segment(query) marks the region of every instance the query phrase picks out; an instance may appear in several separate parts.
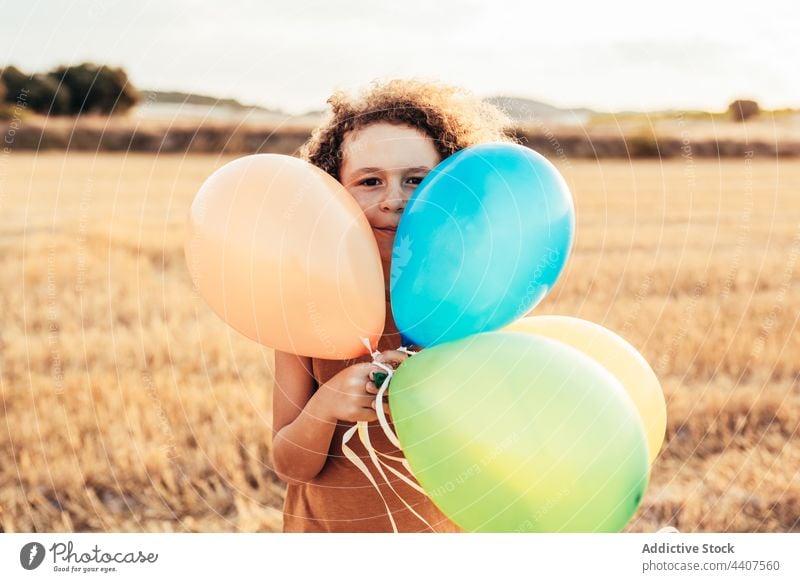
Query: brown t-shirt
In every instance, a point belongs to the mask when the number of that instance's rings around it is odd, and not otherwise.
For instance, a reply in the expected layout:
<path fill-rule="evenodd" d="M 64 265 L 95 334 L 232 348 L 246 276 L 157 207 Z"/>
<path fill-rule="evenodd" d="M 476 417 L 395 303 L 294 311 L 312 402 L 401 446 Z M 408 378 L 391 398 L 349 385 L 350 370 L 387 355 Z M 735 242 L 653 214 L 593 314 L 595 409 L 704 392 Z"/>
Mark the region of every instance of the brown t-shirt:
<path fill-rule="evenodd" d="M 384 503 L 365 475 L 343 454 L 341 446 L 343 435 L 354 424 L 339 421 L 334 432 L 327 460 L 321 472 L 306 484 L 288 484 L 283 511 L 283 532 L 392 532 L 392 527 Z M 370 470 L 384 497 L 400 532 L 431 532 L 430 528 L 405 507 L 374 466 L 357 433 L 348 441 L 348 445 Z M 461 532 L 460 528 L 446 517 L 427 496 L 420 493 L 384 468 L 384 472 L 397 493 L 438 532 Z M 313 373 L 318 385 L 322 385 L 341 370 L 356 363 L 373 361 L 370 355 L 348 360 L 329 360 L 312 358 Z M 368 423 L 370 441 L 375 449 L 389 455 L 403 457 L 403 453 L 390 442 L 377 421 Z M 400 347 L 400 337 L 391 314 L 390 305 L 387 301 L 385 329 L 378 345 L 378 351 Z M 398 461 L 388 460 L 394 468 L 407 475 L 406 471 Z M 387 417 L 393 429 L 391 417 Z"/>

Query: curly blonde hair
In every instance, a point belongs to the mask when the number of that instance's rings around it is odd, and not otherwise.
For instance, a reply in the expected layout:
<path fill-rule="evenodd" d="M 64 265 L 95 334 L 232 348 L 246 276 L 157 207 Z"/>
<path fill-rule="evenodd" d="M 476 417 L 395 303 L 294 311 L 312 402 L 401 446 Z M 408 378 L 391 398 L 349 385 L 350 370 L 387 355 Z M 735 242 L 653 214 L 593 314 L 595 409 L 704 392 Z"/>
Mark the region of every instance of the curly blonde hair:
<path fill-rule="evenodd" d="M 343 90 L 335 91 L 327 101 L 331 108 L 331 113 L 324 123 L 313 131 L 312 136 L 299 150 L 300 157 L 325 171 L 338 180 L 342 161 L 341 147 L 346 134 L 377 122 L 386 122 L 406 125 L 419 129 L 432 138 L 442 160 L 460 150 L 473 145 L 493 141 L 507 141 L 518 143 L 517 138 L 510 133 L 512 122 L 500 109 L 478 98 L 466 89 L 437 82 L 414 79 L 396 79 L 383 82 L 374 80 L 369 87 L 353 99 Z"/>

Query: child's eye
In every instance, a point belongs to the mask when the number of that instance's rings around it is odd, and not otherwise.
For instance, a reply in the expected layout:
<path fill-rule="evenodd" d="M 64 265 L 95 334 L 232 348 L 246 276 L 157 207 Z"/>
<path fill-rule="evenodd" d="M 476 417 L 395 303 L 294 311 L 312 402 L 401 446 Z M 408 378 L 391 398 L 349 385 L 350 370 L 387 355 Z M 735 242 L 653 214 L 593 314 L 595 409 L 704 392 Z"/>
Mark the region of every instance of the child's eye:
<path fill-rule="evenodd" d="M 379 181 L 379 179 L 375 178 L 368 178 L 366 179 L 361 181 L 361 185 L 371 186 L 375 186 Z M 376 183 L 367 183 L 369 182 L 376 182 Z"/>
<path fill-rule="evenodd" d="M 412 181 L 412 183 L 417 185 L 421 183 L 421 181 L 425 178 L 421 177 L 413 177 L 409 178 L 409 181 Z"/>

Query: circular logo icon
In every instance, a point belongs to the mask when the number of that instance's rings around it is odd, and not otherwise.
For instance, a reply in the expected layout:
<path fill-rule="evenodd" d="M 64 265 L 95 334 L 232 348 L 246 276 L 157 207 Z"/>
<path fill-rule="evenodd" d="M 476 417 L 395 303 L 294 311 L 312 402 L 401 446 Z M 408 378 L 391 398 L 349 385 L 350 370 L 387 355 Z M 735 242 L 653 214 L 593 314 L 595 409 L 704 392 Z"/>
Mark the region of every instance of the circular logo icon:
<path fill-rule="evenodd" d="M 37 542 L 29 542 L 23 546 L 20 552 L 20 562 L 23 568 L 27 570 L 32 570 L 38 567 L 44 559 L 45 555 L 45 549 L 43 545 Z"/>

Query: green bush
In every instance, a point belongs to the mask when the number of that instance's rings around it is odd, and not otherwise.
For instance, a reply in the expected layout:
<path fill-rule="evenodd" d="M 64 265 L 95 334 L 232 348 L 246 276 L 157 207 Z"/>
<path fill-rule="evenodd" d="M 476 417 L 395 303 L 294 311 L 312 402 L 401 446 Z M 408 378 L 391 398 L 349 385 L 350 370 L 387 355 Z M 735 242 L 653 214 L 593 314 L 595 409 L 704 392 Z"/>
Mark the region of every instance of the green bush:
<path fill-rule="evenodd" d="M 653 132 L 641 128 L 639 131 L 632 135 L 627 140 L 628 155 L 632 158 L 649 158 L 660 157 L 660 150 L 658 141 Z"/>
<path fill-rule="evenodd" d="M 734 121 L 741 122 L 757 116 L 760 112 L 760 108 L 757 102 L 752 100 L 736 100 L 731 103 L 728 108 L 728 113 Z"/>
<path fill-rule="evenodd" d="M 14 66 L 8 66 L 0 70 L 0 78 L 6 90 L 4 96 L 4 101 L 10 103 L 16 102 L 18 96 L 22 91 L 30 80 L 29 76 L 24 73 Z"/>
<path fill-rule="evenodd" d="M 0 90 L 0 101 L 4 101 L 12 107 L 23 103 L 26 109 L 48 115 L 77 115 L 83 113 L 94 113 L 107 114 L 124 113 L 140 101 L 140 95 L 130 82 L 124 70 L 90 63 L 84 63 L 76 66 L 60 66 L 47 73 L 28 75 L 14 66 L 10 66 L 0 70 L 0 81 L 5 89 L 5 96 Z"/>
<path fill-rule="evenodd" d="M 96 113 L 107 114 L 124 113 L 139 102 L 140 96 L 138 92 L 129 81 L 126 73 L 120 68 L 115 68 L 89 63 L 84 63 L 77 66 L 61 66 L 48 73 L 51 77 L 69 90 L 69 107 L 72 114 L 86 113 Z"/>
<path fill-rule="evenodd" d="M 0 71 L 2 81 L 6 88 L 4 99 L 9 109 L 34 111 L 39 113 L 52 115 L 69 114 L 69 93 L 67 89 L 59 86 L 53 78 L 46 74 L 27 75 L 14 66 L 10 66 Z"/>

